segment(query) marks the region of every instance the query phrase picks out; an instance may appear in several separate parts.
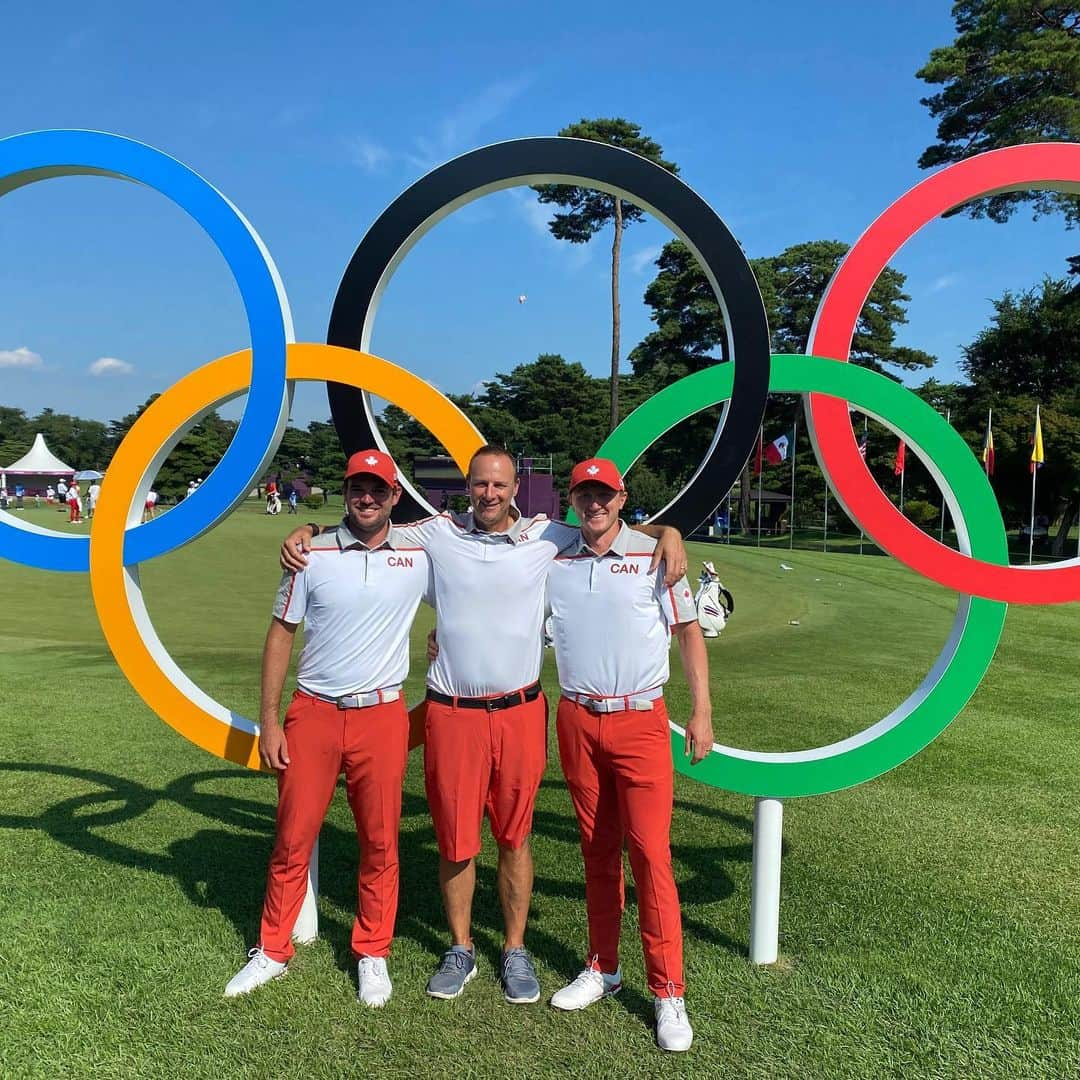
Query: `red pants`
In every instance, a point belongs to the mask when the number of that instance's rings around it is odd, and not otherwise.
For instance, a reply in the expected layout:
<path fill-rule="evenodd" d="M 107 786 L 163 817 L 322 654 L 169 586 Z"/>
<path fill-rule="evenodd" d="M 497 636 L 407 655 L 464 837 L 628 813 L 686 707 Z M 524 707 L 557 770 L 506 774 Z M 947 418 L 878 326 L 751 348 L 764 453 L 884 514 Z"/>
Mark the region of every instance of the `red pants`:
<path fill-rule="evenodd" d="M 651 711 L 631 710 L 598 714 L 564 697 L 558 705 L 557 729 L 561 762 L 578 820 L 585 873 L 590 959 L 595 956 L 601 970 L 612 974 L 618 966 L 618 952 L 624 896 L 622 848 L 625 835 L 637 893 L 642 943 L 650 991 L 659 996 L 683 996 L 685 991 L 680 906 L 672 868 L 670 842 L 673 800 L 673 768 L 668 718 L 663 699 L 656 700 Z"/>
<path fill-rule="evenodd" d="M 278 775 L 277 835 L 271 857 L 259 941 L 268 956 L 282 963 L 293 955 L 291 934 L 305 897 L 310 857 L 340 773 L 345 772 L 348 800 L 354 816 L 360 849 L 357 910 L 351 940 L 355 955 L 387 956 L 392 942 L 399 887 L 398 836 L 409 727 L 404 699 L 360 709 L 343 710 L 298 691 L 293 697 L 284 722 L 290 765 Z"/>
<path fill-rule="evenodd" d="M 78 510 L 78 504 L 72 501 L 68 501 L 69 513 L 69 523 L 74 523 L 81 519 Z"/>
<path fill-rule="evenodd" d="M 459 708 L 428 700 L 425 723 L 425 786 L 440 853 L 451 862 L 467 861 L 481 851 L 481 827 L 486 807 L 493 836 L 500 847 L 519 849 L 531 833 L 535 800 L 547 761 L 547 701 L 542 693 L 537 699 L 509 708 L 489 712 L 484 709 Z"/>

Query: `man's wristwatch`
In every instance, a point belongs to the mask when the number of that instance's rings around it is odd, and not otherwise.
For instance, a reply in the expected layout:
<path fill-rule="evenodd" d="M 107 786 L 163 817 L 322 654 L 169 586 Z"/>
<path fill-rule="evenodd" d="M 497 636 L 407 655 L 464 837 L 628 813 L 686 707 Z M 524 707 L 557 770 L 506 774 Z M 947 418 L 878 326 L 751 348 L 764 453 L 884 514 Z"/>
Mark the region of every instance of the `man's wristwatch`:
<path fill-rule="evenodd" d="M 312 537 L 314 538 L 319 536 L 321 532 L 321 526 L 318 524 L 309 522 L 304 526 L 312 530 Z"/>

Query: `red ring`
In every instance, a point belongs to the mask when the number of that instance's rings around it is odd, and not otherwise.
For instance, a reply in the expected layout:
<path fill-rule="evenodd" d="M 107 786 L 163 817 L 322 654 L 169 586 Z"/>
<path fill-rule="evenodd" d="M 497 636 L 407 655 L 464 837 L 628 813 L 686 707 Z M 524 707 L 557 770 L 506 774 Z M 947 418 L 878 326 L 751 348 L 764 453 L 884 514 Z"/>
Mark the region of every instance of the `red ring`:
<path fill-rule="evenodd" d="M 1080 144 L 1040 143 L 994 150 L 949 166 L 916 185 L 880 215 L 853 246 L 828 285 L 811 330 L 807 353 L 847 361 L 856 322 L 875 281 L 902 245 L 924 225 L 949 210 L 983 195 L 1034 187 L 1080 192 Z M 860 455 L 845 401 L 817 393 L 808 394 L 809 414 L 822 464 L 846 509 L 879 546 L 924 576 L 959 592 L 1012 603 L 1059 603 L 1080 600 L 1080 559 L 1049 567 L 1008 567 L 980 561 L 937 542 L 901 514 L 876 483 Z"/>

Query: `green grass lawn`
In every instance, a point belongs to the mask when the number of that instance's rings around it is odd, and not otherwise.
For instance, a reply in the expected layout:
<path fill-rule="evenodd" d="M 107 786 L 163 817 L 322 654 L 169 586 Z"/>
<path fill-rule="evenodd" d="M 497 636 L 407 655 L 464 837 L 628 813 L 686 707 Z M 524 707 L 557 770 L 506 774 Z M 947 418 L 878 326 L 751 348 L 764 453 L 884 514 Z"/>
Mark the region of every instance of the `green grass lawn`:
<path fill-rule="evenodd" d="M 0 565 L 0 1077 L 310 1077 L 365 1076 L 1067 1077 L 1080 1075 L 1080 606 L 1010 609 L 999 656 L 962 717 L 917 758 L 862 788 L 786 804 L 780 965 L 760 971 L 747 962 L 752 801 L 678 777 L 673 845 L 685 921 L 688 1003 L 697 1038 L 689 1054 L 665 1058 L 653 1045 L 632 891 L 624 923 L 626 992 L 578 1015 L 504 1004 L 492 976 L 501 939 L 491 838 L 481 856 L 475 920 L 481 975 L 455 1003 L 428 1001 L 423 986 L 447 941 L 418 753 L 411 758 L 402 823 L 403 889 L 391 970 L 396 992 L 385 1010 L 359 1007 L 347 942 L 355 887 L 355 843 L 343 792 L 336 797 L 322 835 L 321 939 L 299 950 L 288 977 L 245 998 L 226 1001 L 220 993 L 256 935 L 275 803 L 273 780 L 210 757 L 178 736 L 137 700 L 102 643 L 85 578 Z M 886 559 L 695 544 L 692 570 L 711 557 L 738 605 L 725 635 L 709 644 L 716 732 L 721 741 L 766 750 L 806 748 L 850 734 L 877 720 L 917 686 L 947 636 L 956 598 Z M 247 716 L 257 709 L 259 654 L 277 578 L 276 546 L 289 522 L 248 508 L 193 545 L 141 568 L 150 613 L 178 663 L 210 693 Z M 551 739 L 552 757 L 537 807 L 534 841 L 537 875 L 530 938 L 546 998 L 580 967 L 586 939 L 583 887 L 575 824 Z M 416 626 L 410 701 L 420 693 L 426 612 Z M 674 652 L 671 714 L 685 715 L 687 698 Z M 544 681 L 553 694 L 557 686 L 549 650 Z M 43 510 L 27 515 L 57 525 L 61 515 Z"/>

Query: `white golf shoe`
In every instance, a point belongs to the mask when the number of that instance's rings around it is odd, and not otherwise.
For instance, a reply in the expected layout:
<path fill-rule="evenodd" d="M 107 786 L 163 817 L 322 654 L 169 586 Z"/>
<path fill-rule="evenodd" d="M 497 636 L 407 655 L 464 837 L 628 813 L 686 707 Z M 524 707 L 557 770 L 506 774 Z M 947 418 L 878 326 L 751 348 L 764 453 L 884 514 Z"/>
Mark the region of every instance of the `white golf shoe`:
<path fill-rule="evenodd" d="M 622 988 L 621 967 L 612 974 L 603 973 L 596 967 L 590 964 L 573 981 L 553 995 L 550 1003 L 553 1007 L 562 1011 L 575 1011 L 583 1009 L 605 997 L 619 992 Z"/>
<path fill-rule="evenodd" d="M 361 1003 L 373 1008 L 383 1007 L 392 995 L 392 985 L 389 977 L 385 958 L 363 955 L 358 962 L 358 999 Z"/>
<path fill-rule="evenodd" d="M 264 984 L 287 973 L 287 963 L 275 961 L 266 955 L 259 946 L 248 951 L 249 961 L 228 983 L 224 992 L 226 997 L 238 996 L 247 993 Z"/>
<path fill-rule="evenodd" d="M 689 1050 L 693 1040 L 693 1031 L 688 1018 L 683 997 L 654 997 L 654 1005 L 657 1027 L 656 1037 L 659 1048 L 667 1051 L 678 1052 Z"/>

